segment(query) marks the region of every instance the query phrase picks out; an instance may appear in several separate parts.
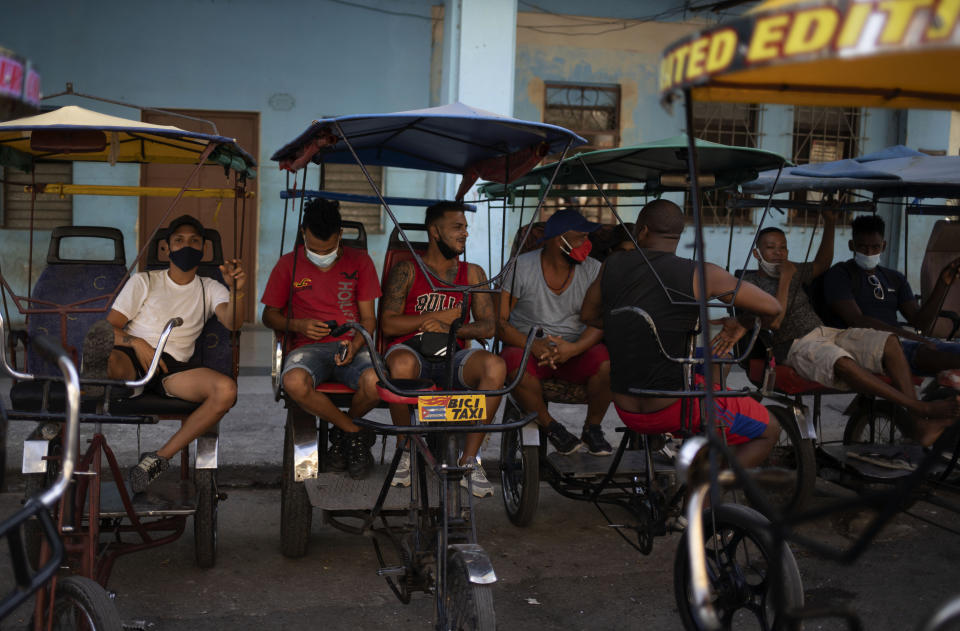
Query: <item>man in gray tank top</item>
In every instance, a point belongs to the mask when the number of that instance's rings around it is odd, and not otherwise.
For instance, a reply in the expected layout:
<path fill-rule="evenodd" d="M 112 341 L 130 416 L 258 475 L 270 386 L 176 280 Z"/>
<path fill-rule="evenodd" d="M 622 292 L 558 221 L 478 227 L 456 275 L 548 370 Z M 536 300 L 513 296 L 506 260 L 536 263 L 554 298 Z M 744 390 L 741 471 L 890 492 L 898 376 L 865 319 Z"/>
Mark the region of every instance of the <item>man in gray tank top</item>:
<path fill-rule="evenodd" d="M 585 325 L 580 319 L 583 297 L 600 270 L 600 263 L 588 256 L 592 245 L 587 234 L 599 228 L 599 224 L 588 221 L 575 210 L 566 209 L 556 212 L 546 223 L 542 248 L 520 255 L 505 277 L 501 295 L 498 334 L 505 344 L 501 355 L 507 365 L 508 379 L 513 379 L 519 369 L 526 337 L 532 326 L 542 325 L 545 335 L 535 340 L 523 378 L 513 393 L 521 407 L 527 412 L 537 412 L 537 423 L 546 429 L 548 438 L 559 453 L 566 455 L 578 451 L 582 442 L 593 455 L 609 455 L 613 450 L 604 437 L 601 423 L 611 400 L 609 358 L 599 329 Z M 580 440 L 551 416 L 543 397 L 542 380 L 552 378 L 587 386 L 587 413 Z"/>

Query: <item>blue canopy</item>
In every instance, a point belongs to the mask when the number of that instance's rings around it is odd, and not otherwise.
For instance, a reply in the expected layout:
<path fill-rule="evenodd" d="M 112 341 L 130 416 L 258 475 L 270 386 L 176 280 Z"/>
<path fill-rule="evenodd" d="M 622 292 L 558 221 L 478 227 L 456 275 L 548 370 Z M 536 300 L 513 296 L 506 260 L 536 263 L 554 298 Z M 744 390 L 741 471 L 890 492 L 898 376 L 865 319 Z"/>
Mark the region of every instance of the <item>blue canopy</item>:
<path fill-rule="evenodd" d="M 547 143 L 550 153 L 560 152 L 568 142 L 571 147 L 585 144 L 586 140 L 564 128 L 543 123 L 525 121 L 496 114 L 458 103 L 426 109 L 384 114 L 350 115 L 314 121 L 304 132 L 275 152 L 270 159 L 286 164 L 306 158 L 316 163 L 355 163 L 354 158 L 341 138 L 330 146 L 316 146 L 315 141 L 326 134 L 337 134 L 337 124 L 365 165 L 389 166 L 463 174 L 468 167 L 485 160 L 498 158 Z"/>
<path fill-rule="evenodd" d="M 960 156 L 932 156 L 907 148 L 901 144 L 856 158 L 784 168 L 774 190 L 773 185 L 777 177 L 777 170 L 768 170 L 760 173 L 757 179 L 741 184 L 741 190 L 747 194 L 768 194 L 807 190 L 830 192 L 848 190 L 861 190 L 872 191 L 879 198 L 902 197 L 948 198 L 960 196 Z"/>

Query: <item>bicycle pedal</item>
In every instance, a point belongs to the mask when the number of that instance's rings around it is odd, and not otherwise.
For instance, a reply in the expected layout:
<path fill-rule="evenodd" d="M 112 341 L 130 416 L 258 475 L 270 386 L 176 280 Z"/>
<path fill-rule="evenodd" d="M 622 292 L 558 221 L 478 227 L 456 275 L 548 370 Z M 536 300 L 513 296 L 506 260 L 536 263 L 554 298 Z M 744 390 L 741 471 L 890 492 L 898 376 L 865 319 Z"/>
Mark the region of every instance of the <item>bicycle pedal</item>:
<path fill-rule="evenodd" d="M 392 566 L 390 567 L 382 567 L 377 570 L 377 575 L 382 577 L 385 576 L 404 576 L 407 572 L 405 566 Z"/>

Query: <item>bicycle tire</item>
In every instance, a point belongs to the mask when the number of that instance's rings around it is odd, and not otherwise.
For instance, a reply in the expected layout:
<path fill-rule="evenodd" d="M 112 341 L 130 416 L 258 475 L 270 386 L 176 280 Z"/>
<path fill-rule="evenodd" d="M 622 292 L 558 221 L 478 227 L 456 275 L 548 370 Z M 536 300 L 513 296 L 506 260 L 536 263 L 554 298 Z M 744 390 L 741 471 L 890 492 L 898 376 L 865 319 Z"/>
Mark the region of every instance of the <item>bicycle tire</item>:
<path fill-rule="evenodd" d="M 52 629 L 56 631 L 71 631 L 75 630 L 94 631 L 122 631 L 122 623 L 115 606 L 101 585 L 91 579 L 80 576 L 69 576 L 58 581 L 54 594 Z"/>
<path fill-rule="evenodd" d="M 844 445 L 863 444 L 888 445 L 903 442 L 904 437 L 897 427 L 897 423 L 905 421 L 909 424 L 910 420 L 906 412 L 898 406 L 885 401 L 876 401 L 873 405 L 872 414 L 869 406 L 859 406 L 855 414 L 851 415 L 844 428 L 843 441 Z"/>
<path fill-rule="evenodd" d="M 500 456 L 500 474 L 504 507 L 509 520 L 517 527 L 528 527 L 532 522 L 538 507 L 539 495 L 539 446 L 523 446 L 522 441 L 522 429 L 501 433 Z M 503 423 L 514 422 L 519 412 L 509 401 L 505 407 Z"/>
<path fill-rule="evenodd" d="M 781 625 L 776 612 L 771 610 L 769 583 L 766 571 L 774 554 L 773 540 L 769 533 L 769 522 L 758 512 L 745 506 L 734 504 L 724 504 L 713 510 L 704 510 L 704 532 L 707 549 L 707 567 L 714 607 L 724 630 L 741 628 L 759 629 L 801 629 L 801 624 Z M 700 631 L 704 628 L 698 621 L 691 605 L 689 556 L 687 549 L 688 530 L 681 538 L 674 563 L 674 589 L 677 606 L 684 628 L 690 631 Z M 784 543 L 780 561 L 782 569 L 784 609 L 801 608 L 804 600 L 802 580 L 792 551 Z M 748 624 L 735 626 L 735 622 L 744 622 L 744 616 Z M 718 536 L 723 545 L 717 547 Z"/>
<path fill-rule="evenodd" d="M 785 514 L 802 508 L 812 496 L 816 485 L 817 467 L 814 440 L 801 438 L 800 429 L 787 407 L 771 405 L 766 407 L 771 415 L 777 419 L 781 427 L 781 437 L 768 457 L 765 465 L 788 469 L 796 473 L 790 488 L 760 488 L 766 492 L 767 499 L 780 514 Z"/>
<path fill-rule="evenodd" d="M 194 481 L 196 492 L 196 509 L 193 517 L 195 545 L 195 556 L 198 567 L 206 569 L 212 567 L 216 564 L 217 542 L 217 519 L 218 495 L 216 481 L 216 470 L 210 469 L 197 469 L 194 473 Z"/>
<path fill-rule="evenodd" d="M 284 556 L 290 558 L 300 558 L 306 555 L 309 549 L 313 509 L 304 482 L 295 482 L 294 449 L 294 441 L 291 413 L 289 410 L 285 428 L 281 483 L 281 551 Z"/>
<path fill-rule="evenodd" d="M 459 552 L 449 551 L 447 562 L 447 580 L 444 609 L 451 618 L 447 627 L 456 631 L 492 631 L 496 629 L 496 618 L 493 603 L 492 590 L 490 584 L 480 584 L 471 582 L 465 560 Z"/>

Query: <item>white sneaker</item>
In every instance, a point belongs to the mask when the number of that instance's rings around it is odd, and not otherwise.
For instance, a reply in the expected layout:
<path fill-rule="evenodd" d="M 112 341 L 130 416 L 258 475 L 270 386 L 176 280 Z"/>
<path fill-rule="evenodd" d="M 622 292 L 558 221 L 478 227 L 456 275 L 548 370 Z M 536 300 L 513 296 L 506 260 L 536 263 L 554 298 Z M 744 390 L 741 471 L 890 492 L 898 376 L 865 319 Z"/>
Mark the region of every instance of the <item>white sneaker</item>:
<path fill-rule="evenodd" d="M 404 452 L 401 458 L 391 484 L 392 486 L 401 487 L 407 487 L 411 485 L 410 452 Z"/>
<path fill-rule="evenodd" d="M 472 492 L 475 497 L 481 498 L 495 495 L 493 485 L 489 482 L 482 467 L 478 464 L 469 475 L 472 476 Z M 460 485 L 464 488 L 468 488 L 468 481 L 466 476 L 461 478 Z"/>

